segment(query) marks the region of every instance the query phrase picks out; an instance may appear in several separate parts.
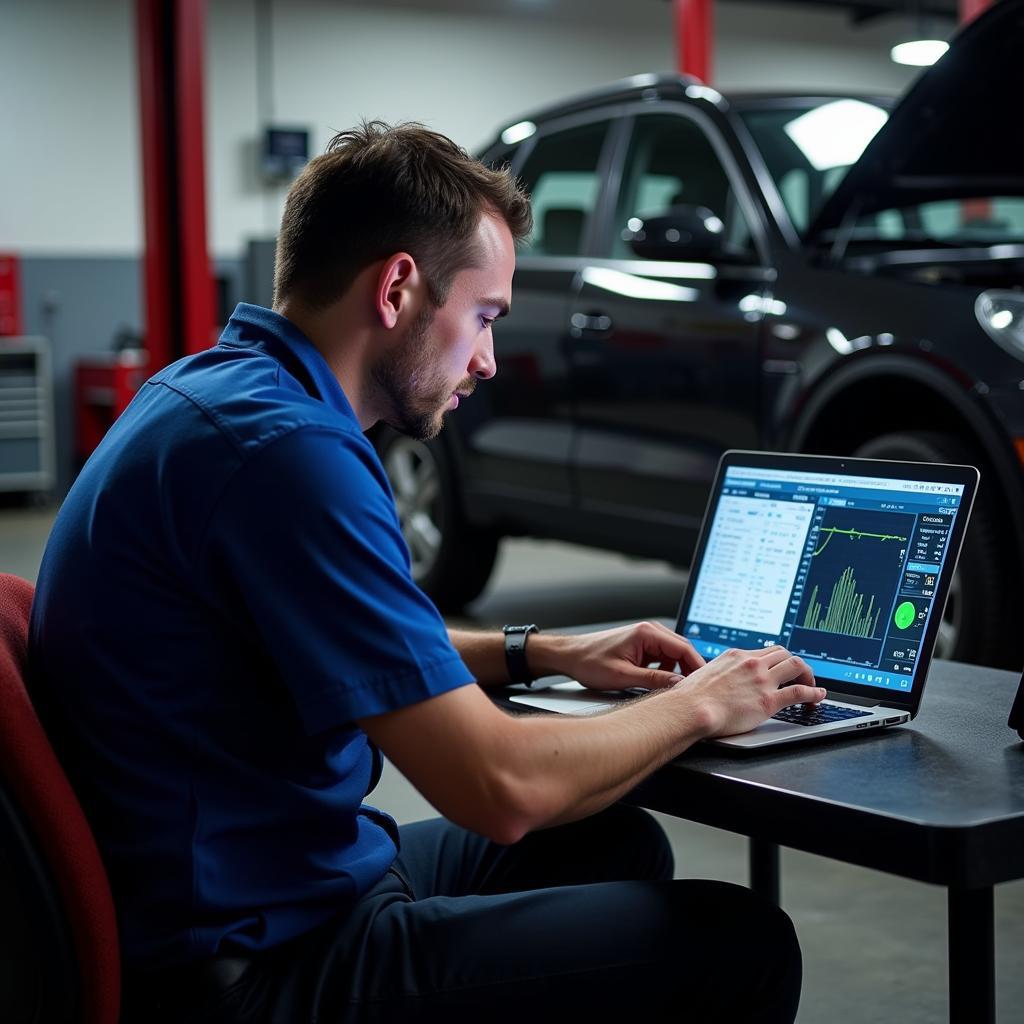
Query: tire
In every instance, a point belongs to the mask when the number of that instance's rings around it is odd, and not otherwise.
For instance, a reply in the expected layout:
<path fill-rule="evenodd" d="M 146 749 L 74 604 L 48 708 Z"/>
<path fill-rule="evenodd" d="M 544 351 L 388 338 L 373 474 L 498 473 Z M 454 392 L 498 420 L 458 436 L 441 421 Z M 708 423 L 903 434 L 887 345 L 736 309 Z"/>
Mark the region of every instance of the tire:
<path fill-rule="evenodd" d="M 994 483 L 982 477 L 957 569 L 952 581 L 936 643 L 935 656 L 972 663 L 1019 669 L 1023 646 L 1019 638 L 1018 609 L 1014 583 L 1019 573 L 1017 560 L 1006 556 L 1006 545 L 999 542 L 999 536 L 1006 536 L 1009 525 L 1002 522 L 999 513 L 999 495 Z M 855 456 L 885 459 L 979 465 L 979 453 L 954 436 L 935 432 L 906 432 L 884 435 L 866 442 L 854 452 Z"/>
<path fill-rule="evenodd" d="M 457 611 L 480 594 L 490 578 L 496 558 L 500 535 L 495 531 L 475 526 L 467 522 L 463 513 L 450 457 L 439 440 L 424 442 L 387 430 L 374 440 L 392 487 L 401 527 L 410 551 L 413 579 L 444 613 Z"/>

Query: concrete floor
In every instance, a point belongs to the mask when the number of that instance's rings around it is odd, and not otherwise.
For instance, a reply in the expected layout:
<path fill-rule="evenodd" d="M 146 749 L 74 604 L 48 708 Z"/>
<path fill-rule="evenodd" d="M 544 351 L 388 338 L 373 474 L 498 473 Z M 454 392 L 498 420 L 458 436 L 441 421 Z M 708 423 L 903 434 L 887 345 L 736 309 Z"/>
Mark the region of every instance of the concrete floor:
<path fill-rule="evenodd" d="M 930 1024 L 947 1019 L 945 891 L 794 851 L 782 851 L 782 902 L 795 922 L 804 952 L 805 981 L 799 1020 L 802 1024 L 863 1024 L 898 1021 L 902 1024 Z M 686 576 L 661 563 L 643 562 L 555 543 L 515 540 L 505 542 L 491 585 L 455 625 L 498 625 L 510 621 L 534 621 L 550 627 L 586 622 L 675 615 Z M 1024 884 L 1008 883 L 996 889 L 997 996 L 1000 1022 L 1024 1021 Z M 678 875 L 746 882 L 746 842 L 742 837 L 659 815 L 673 842 Z M 34 579 L 52 519 L 52 511 L 8 509 L 0 511 L 0 569 Z M 373 799 L 403 823 L 433 815 L 432 809 L 401 775 L 389 765 Z"/>

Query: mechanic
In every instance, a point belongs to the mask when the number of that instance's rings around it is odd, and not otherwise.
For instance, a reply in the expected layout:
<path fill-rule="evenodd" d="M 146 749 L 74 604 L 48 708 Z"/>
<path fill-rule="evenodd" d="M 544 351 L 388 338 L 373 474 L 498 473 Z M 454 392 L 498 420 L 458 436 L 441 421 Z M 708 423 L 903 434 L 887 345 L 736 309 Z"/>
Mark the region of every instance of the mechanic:
<path fill-rule="evenodd" d="M 592 1020 L 793 1021 L 800 993 L 801 955 L 789 918 L 741 886 L 675 879 L 667 838 L 647 812 L 616 803 L 644 778 L 702 738 L 747 730 L 788 704 L 822 699 L 805 664 L 780 647 L 725 654 L 707 666 L 686 639 L 649 622 L 581 637 L 512 630 L 508 658 L 503 635 L 450 631 L 413 580 L 389 485 L 366 430 L 381 421 L 422 440 L 436 436 L 446 415 L 496 372 L 491 326 L 510 309 L 516 244 L 532 230 L 529 200 L 506 170 L 486 168 L 444 137 L 419 125 L 372 122 L 339 134 L 297 179 L 288 197 L 277 247 L 274 310 L 240 304 L 216 346 L 162 369 L 146 383 L 85 466 L 59 512 L 39 576 L 31 633 L 32 684 L 53 741 L 86 810 L 108 869 L 122 937 L 125 1021 L 295 1022 Z M 564 672 L 599 690 L 641 687 L 653 692 L 596 716 L 509 715 L 491 701 L 485 688 Z M 380 775 L 383 751 L 444 817 L 403 827 L 364 801 Z"/>

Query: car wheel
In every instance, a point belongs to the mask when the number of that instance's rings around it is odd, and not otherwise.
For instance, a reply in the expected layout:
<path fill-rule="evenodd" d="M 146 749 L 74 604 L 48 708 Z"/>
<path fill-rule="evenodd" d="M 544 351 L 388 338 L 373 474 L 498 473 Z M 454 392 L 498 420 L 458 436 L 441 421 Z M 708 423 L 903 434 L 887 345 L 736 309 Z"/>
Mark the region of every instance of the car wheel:
<path fill-rule="evenodd" d="M 394 493 L 401 528 L 410 552 L 413 578 L 442 611 L 456 611 L 479 595 L 490 577 L 496 557 L 499 537 L 496 532 L 475 526 L 466 521 L 459 502 L 451 460 L 440 441 L 423 442 L 388 430 L 377 441 L 378 450 Z"/>
<path fill-rule="evenodd" d="M 1020 666 L 1021 642 L 1013 638 L 1020 631 L 1014 624 L 1017 609 L 1013 582 L 1018 570 L 1016 562 L 1006 558 L 1005 547 L 999 544 L 1001 522 L 998 513 L 998 495 L 994 483 L 983 479 L 978 492 L 957 569 L 953 578 L 937 637 L 935 656 L 973 663 L 1003 667 Z M 954 436 L 933 432 L 906 432 L 884 435 L 866 442 L 853 453 L 857 456 L 886 459 L 978 465 L 978 453 Z"/>

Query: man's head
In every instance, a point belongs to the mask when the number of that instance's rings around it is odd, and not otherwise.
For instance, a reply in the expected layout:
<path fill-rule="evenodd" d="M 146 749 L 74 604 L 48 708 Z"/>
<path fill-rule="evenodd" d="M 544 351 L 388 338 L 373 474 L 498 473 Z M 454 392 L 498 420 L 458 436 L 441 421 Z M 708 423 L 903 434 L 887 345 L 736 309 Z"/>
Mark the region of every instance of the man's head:
<path fill-rule="evenodd" d="M 496 308 L 473 315 L 486 326 L 508 308 L 514 241 L 525 237 L 532 227 L 529 199 L 506 169 L 492 170 L 471 157 L 449 139 L 418 124 L 389 125 L 373 121 L 334 137 L 323 155 L 312 160 L 293 185 L 287 201 L 277 245 L 274 304 L 318 314 L 340 301 L 368 267 L 374 269 L 378 303 L 387 304 L 387 288 L 417 281 L 426 298 L 421 307 L 398 321 L 401 344 L 388 344 L 373 361 L 371 380 L 380 391 L 380 417 L 417 436 L 432 436 L 440 427 L 440 416 L 455 394 L 469 393 L 476 378 L 493 375 L 494 366 L 462 367 L 451 381 L 446 352 L 465 341 L 469 303 L 497 299 Z M 453 298 L 463 303 L 460 325 L 453 322 Z M 495 276 L 497 270 L 509 278 L 505 285 Z"/>
<path fill-rule="evenodd" d="M 330 304 L 345 292 L 361 269 L 400 250 L 411 254 L 424 274 L 435 306 L 443 305 L 456 272 L 479 261 L 473 238 L 482 212 L 491 212 L 505 222 L 516 241 L 527 236 L 533 226 L 528 198 L 506 169 L 489 169 L 444 136 L 414 122 L 391 126 L 376 120 L 334 136 L 324 154 L 311 160 L 290 189 L 276 249 L 274 307 L 288 299 L 314 311 Z"/>

